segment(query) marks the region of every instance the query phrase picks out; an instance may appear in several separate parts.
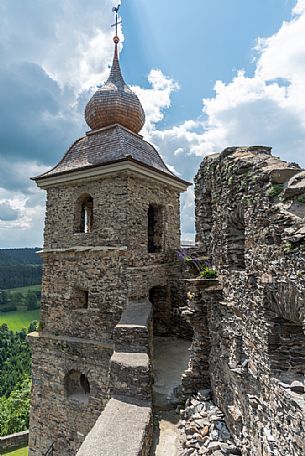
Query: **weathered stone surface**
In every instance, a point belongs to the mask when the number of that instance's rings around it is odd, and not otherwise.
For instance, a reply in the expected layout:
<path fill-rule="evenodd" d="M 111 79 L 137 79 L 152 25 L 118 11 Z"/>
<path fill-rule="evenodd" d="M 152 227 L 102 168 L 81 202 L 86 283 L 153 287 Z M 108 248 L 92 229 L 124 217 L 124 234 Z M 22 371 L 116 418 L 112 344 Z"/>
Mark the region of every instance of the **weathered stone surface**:
<path fill-rule="evenodd" d="M 24 431 L 17 433 L 13 434 L 2 437 L 0 437 L 0 454 L 2 454 L 10 452 L 27 446 L 28 444 L 29 431 Z"/>
<path fill-rule="evenodd" d="M 149 452 L 146 443 L 148 436 L 151 432 L 152 427 L 151 423 L 152 415 L 150 406 L 120 401 L 112 398 L 108 403 L 104 411 L 85 440 L 77 455 L 78 456 L 121 456 L 125 455 L 132 456 L 148 456 Z"/>
<path fill-rule="evenodd" d="M 191 447 L 194 456 L 198 456 L 203 454 L 216 456 L 220 454 L 242 454 L 236 446 L 228 429 L 224 420 L 224 416 L 220 409 L 211 401 L 211 390 L 206 389 L 203 393 L 199 392 L 195 395 L 188 398 L 185 405 L 185 409 L 181 413 L 181 421 L 184 425 L 180 426 L 184 444 L 184 448 L 181 453 L 181 456 L 186 456 L 190 454 L 189 450 Z"/>
<path fill-rule="evenodd" d="M 299 173 L 290 179 L 287 186 L 284 191 L 284 197 L 289 198 L 304 194 L 305 194 L 305 171 L 300 171 Z"/>
<path fill-rule="evenodd" d="M 270 173 L 271 182 L 277 184 L 283 184 L 288 181 L 291 177 L 299 173 L 301 171 L 297 168 L 292 168 L 284 167 L 282 168 L 276 168 L 271 170 Z"/>
<path fill-rule="evenodd" d="M 179 301 L 173 278 L 176 265 L 172 258 L 172 251 L 180 247 L 179 192 L 175 187 L 121 171 L 119 175 L 108 175 L 97 179 L 66 182 L 48 187 L 44 249 L 42 254 L 44 261 L 44 271 L 42 292 L 41 329 L 40 333 L 29 338 L 33 348 L 33 387 L 31 411 L 29 448 L 31 456 L 44 454 L 54 441 L 54 454 L 74 455 L 108 402 L 111 393 L 135 397 L 151 398 L 151 377 L 150 364 L 152 324 L 147 304 L 141 318 L 128 305 L 134 303 L 135 307 L 148 298 L 152 288 L 160 291 L 151 296 L 154 306 L 155 327 L 162 326 L 171 332 L 170 323 L 174 317 L 174 303 Z M 160 252 L 148 253 L 148 208 L 151 203 L 162 208 L 162 225 L 158 239 L 161 243 Z M 92 197 L 93 214 L 92 231 L 83 233 L 75 232 L 79 198 L 84 194 Z M 80 392 L 67 394 L 65 383 L 70 374 L 74 378 L 76 374 L 90 385 L 90 396 L 75 402 Z M 133 366 L 134 354 L 146 358 L 146 364 L 138 368 Z M 115 361 L 120 352 L 130 360 L 130 366 Z M 114 350 L 114 341 L 116 354 L 111 361 Z"/>
<path fill-rule="evenodd" d="M 224 413 L 226 422 L 235 441 L 245 456 L 288 455 L 300 456 L 304 454 L 305 398 L 303 392 L 305 365 L 305 336 L 304 331 L 305 311 L 304 250 L 305 240 L 304 219 L 300 210 L 296 213 L 296 205 L 303 205 L 299 197 L 304 191 L 304 173 L 294 165 L 288 164 L 270 155 L 266 149 L 231 148 L 219 156 L 210 157 L 204 160 L 196 177 L 196 218 L 197 242 L 201 253 L 207 255 L 219 274 L 220 291 L 210 295 L 207 289 L 197 288 L 188 307 L 195 316 L 198 312 L 205 317 L 194 324 L 194 341 L 205 337 L 206 343 L 202 350 L 192 352 L 191 364 L 202 366 L 205 358 L 206 371 L 199 378 L 209 378 L 214 398 L 218 406 Z M 287 182 L 290 173 L 298 173 Z"/>
<path fill-rule="evenodd" d="M 148 298 L 150 290 L 155 287 L 163 287 L 167 308 L 154 319 L 163 318 L 170 323 L 173 312 L 169 290 L 172 282 L 171 267 L 171 251 L 180 246 L 179 219 L 179 192 L 170 186 L 123 172 L 119 174 L 88 181 L 68 182 L 48 187 L 44 250 L 44 269 L 41 318 L 43 330 L 37 336 L 30 338 L 33 346 L 33 388 L 30 430 L 30 455 L 42 455 L 54 441 L 56 454 L 74 455 L 78 448 L 109 400 L 109 381 L 117 378 L 115 372 L 125 372 L 127 382 L 122 379 L 112 387 L 119 394 L 141 391 L 146 398 L 151 394 L 151 376 L 148 365 L 140 371 L 143 386 L 138 390 L 139 381 L 132 384 L 133 372 L 126 367 L 114 363 L 111 370 L 111 357 L 113 353 L 113 337 L 117 345 L 116 350 L 128 352 L 145 352 L 149 354 L 149 333 L 152 329 L 142 327 L 141 322 L 137 320 L 135 313 L 131 317 L 137 327 L 127 329 L 128 321 L 117 327 L 122 317 L 122 313 L 132 301 L 137 302 Z M 90 383 L 90 397 L 87 405 L 74 403 L 66 396 L 64 382 L 68 373 L 77 369 Z M 148 253 L 148 208 L 151 202 L 162 207 L 162 247 L 159 253 Z M 82 194 L 90 194 L 93 199 L 93 220 L 92 233 L 75 233 L 75 218 L 77 214 L 77 202 Z M 79 297 L 82 290 L 86 290 L 88 302 L 81 302 Z"/>

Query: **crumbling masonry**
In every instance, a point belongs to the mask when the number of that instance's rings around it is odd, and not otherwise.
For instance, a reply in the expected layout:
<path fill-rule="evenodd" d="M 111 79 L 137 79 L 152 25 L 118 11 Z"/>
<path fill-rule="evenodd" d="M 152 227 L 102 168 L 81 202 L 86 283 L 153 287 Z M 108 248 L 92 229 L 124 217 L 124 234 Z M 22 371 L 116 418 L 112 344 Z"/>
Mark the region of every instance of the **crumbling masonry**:
<path fill-rule="evenodd" d="M 271 155 L 270 148 L 262 147 L 226 148 L 222 153 L 205 158 L 195 179 L 196 191 L 196 216 L 197 244 L 201 254 L 206 255 L 219 272 L 218 281 L 199 281 L 192 285 L 193 298 L 189 303 L 194 323 L 196 349 L 192 351 L 191 368 L 186 379 L 192 378 L 194 389 L 210 384 L 215 401 L 225 414 L 226 422 L 245 456 L 300 456 L 305 454 L 305 390 L 304 385 L 305 363 L 305 336 L 304 332 L 305 312 L 305 173 L 295 164 L 289 164 Z"/>

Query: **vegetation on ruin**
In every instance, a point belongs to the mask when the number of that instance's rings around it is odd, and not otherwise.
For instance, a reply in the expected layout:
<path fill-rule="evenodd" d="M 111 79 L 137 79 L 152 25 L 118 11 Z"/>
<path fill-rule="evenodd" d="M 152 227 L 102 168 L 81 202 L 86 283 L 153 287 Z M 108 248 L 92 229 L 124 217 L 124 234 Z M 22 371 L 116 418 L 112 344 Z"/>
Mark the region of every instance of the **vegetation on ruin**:
<path fill-rule="evenodd" d="M 295 244 L 291 243 L 293 242 L 287 241 L 285 243 L 284 241 L 283 248 L 285 253 L 289 253 L 294 251 L 296 248 Z"/>
<path fill-rule="evenodd" d="M 218 272 L 213 268 L 206 266 L 199 274 L 201 278 L 209 279 L 213 279 L 217 278 Z"/>
<path fill-rule="evenodd" d="M 297 201 L 302 204 L 305 204 L 305 194 L 304 194 L 300 196 Z"/>
<path fill-rule="evenodd" d="M 208 279 L 215 279 L 218 274 L 215 268 L 212 267 L 207 260 L 207 259 L 199 257 L 195 254 L 190 254 L 184 249 L 177 251 L 177 256 L 180 262 L 184 263 L 187 267 L 189 272 L 193 275 L 201 278 Z"/>
<path fill-rule="evenodd" d="M 38 322 L 32 322 L 29 326 L 27 330 L 24 329 L 16 333 L 10 330 L 5 323 L 0 328 L 0 435 L 3 436 L 28 429 L 29 415 L 29 408 L 31 381 L 31 350 L 26 338 L 28 332 L 35 331 Z"/>
<path fill-rule="evenodd" d="M 290 253 L 294 252 L 298 250 L 303 251 L 305 251 L 305 243 L 303 239 L 300 243 L 300 241 L 295 243 L 290 241 L 285 241 L 283 244 L 283 249 L 285 253 Z"/>
<path fill-rule="evenodd" d="M 284 188 L 284 185 L 282 184 L 274 184 L 268 191 L 268 195 L 270 198 L 274 198 L 280 195 L 282 192 Z"/>

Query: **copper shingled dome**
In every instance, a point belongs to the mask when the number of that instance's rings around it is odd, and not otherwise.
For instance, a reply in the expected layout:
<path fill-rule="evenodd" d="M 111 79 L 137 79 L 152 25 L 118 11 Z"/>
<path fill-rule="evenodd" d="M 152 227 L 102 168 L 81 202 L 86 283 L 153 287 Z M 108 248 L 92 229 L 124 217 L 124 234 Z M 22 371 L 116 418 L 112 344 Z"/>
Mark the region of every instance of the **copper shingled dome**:
<path fill-rule="evenodd" d="M 110 75 L 105 84 L 96 92 L 88 103 L 85 110 L 85 119 L 87 123 L 92 130 L 97 130 L 115 124 L 119 124 L 135 133 L 139 133 L 145 122 L 145 115 L 141 104 L 137 96 L 126 84 L 122 76 L 118 56 L 118 48 L 117 50 L 118 39 L 114 38 L 115 50 L 113 62 Z"/>

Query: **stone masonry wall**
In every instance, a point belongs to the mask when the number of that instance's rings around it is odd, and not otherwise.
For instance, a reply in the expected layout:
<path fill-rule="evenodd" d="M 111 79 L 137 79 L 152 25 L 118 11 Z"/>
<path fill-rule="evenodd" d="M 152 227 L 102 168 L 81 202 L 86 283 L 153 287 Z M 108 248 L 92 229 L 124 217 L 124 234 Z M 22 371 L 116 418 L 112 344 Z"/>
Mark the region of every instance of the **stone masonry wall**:
<path fill-rule="evenodd" d="M 64 183 L 48 188 L 43 257 L 44 262 L 43 273 L 41 324 L 40 332 L 30 336 L 33 352 L 33 384 L 31 408 L 29 454 L 33 456 L 44 454 L 54 442 L 54 455 L 73 456 L 107 404 L 111 387 L 110 366 L 114 348 L 113 343 L 114 330 L 129 302 L 148 298 L 150 290 L 155 287 L 164 287 L 170 303 L 171 252 L 180 246 L 179 215 L 179 193 L 176 189 L 149 178 L 145 179 L 125 172 L 119 174 L 90 180 Z M 148 208 L 150 204 L 160 207 L 162 215 L 161 253 L 148 253 Z M 75 233 L 76 219 L 80 212 L 78 202 L 85 195 L 93 198 L 93 214 L 92 233 Z M 77 378 L 83 390 L 69 394 L 69 390 L 79 387 Z"/>
<path fill-rule="evenodd" d="M 213 296 L 207 287 L 197 290 L 202 300 L 196 298 L 195 308 L 205 316 L 200 325 L 194 324 L 195 340 L 210 337 L 209 372 L 213 394 L 218 406 L 224 411 L 227 423 L 244 455 L 251 456 L 300 456 L 305 454 L 305 390 L 304 385 L 305 363 L 305 220 L 305 173 L 296 164 L 284 162 L 271 155 L 270 148 L 261 147 L 227 148 L 220 154 L 208 157 L 204 160 L 196 177 L 196 217 L 197 243 L 201 252 L 208 256 L 218 271 L 218 292 Z M 207 355 L 200 348 L 192 354 L 194 364 Z"/>
<path fill-rule="evenodd" d="M 24 431 L 17 433 L 13 434 L 2 437 L 0 437 L 0 454 L 2 454 L 16 450 L 20 448 L 26 447 L 28 443 L 28 439 L 29 435 L 28 431 Z"/>
<path fill-rule="evenodd" d="M 31 417 L 29 446 L 31 454 L 40 456 L 46 453 L 51 444 L 55 444 L 55 454 L 62 454 L 67 456 L 74 455 L 108 401 L 108 370 L 113 349 L 112 345 L 87 340 L 49 335 L 40 333 L 31 335 L 31 343 L 33 350 L 32 366 L 33 376 L 33 392 L 31 402 Z M 72 370 L 78 370 L 87 378 L 90 385 L 90 396 L 87 403 L 80 400 L 77 396 L 69 397 L 65 386 L 65 378 Z"/>

